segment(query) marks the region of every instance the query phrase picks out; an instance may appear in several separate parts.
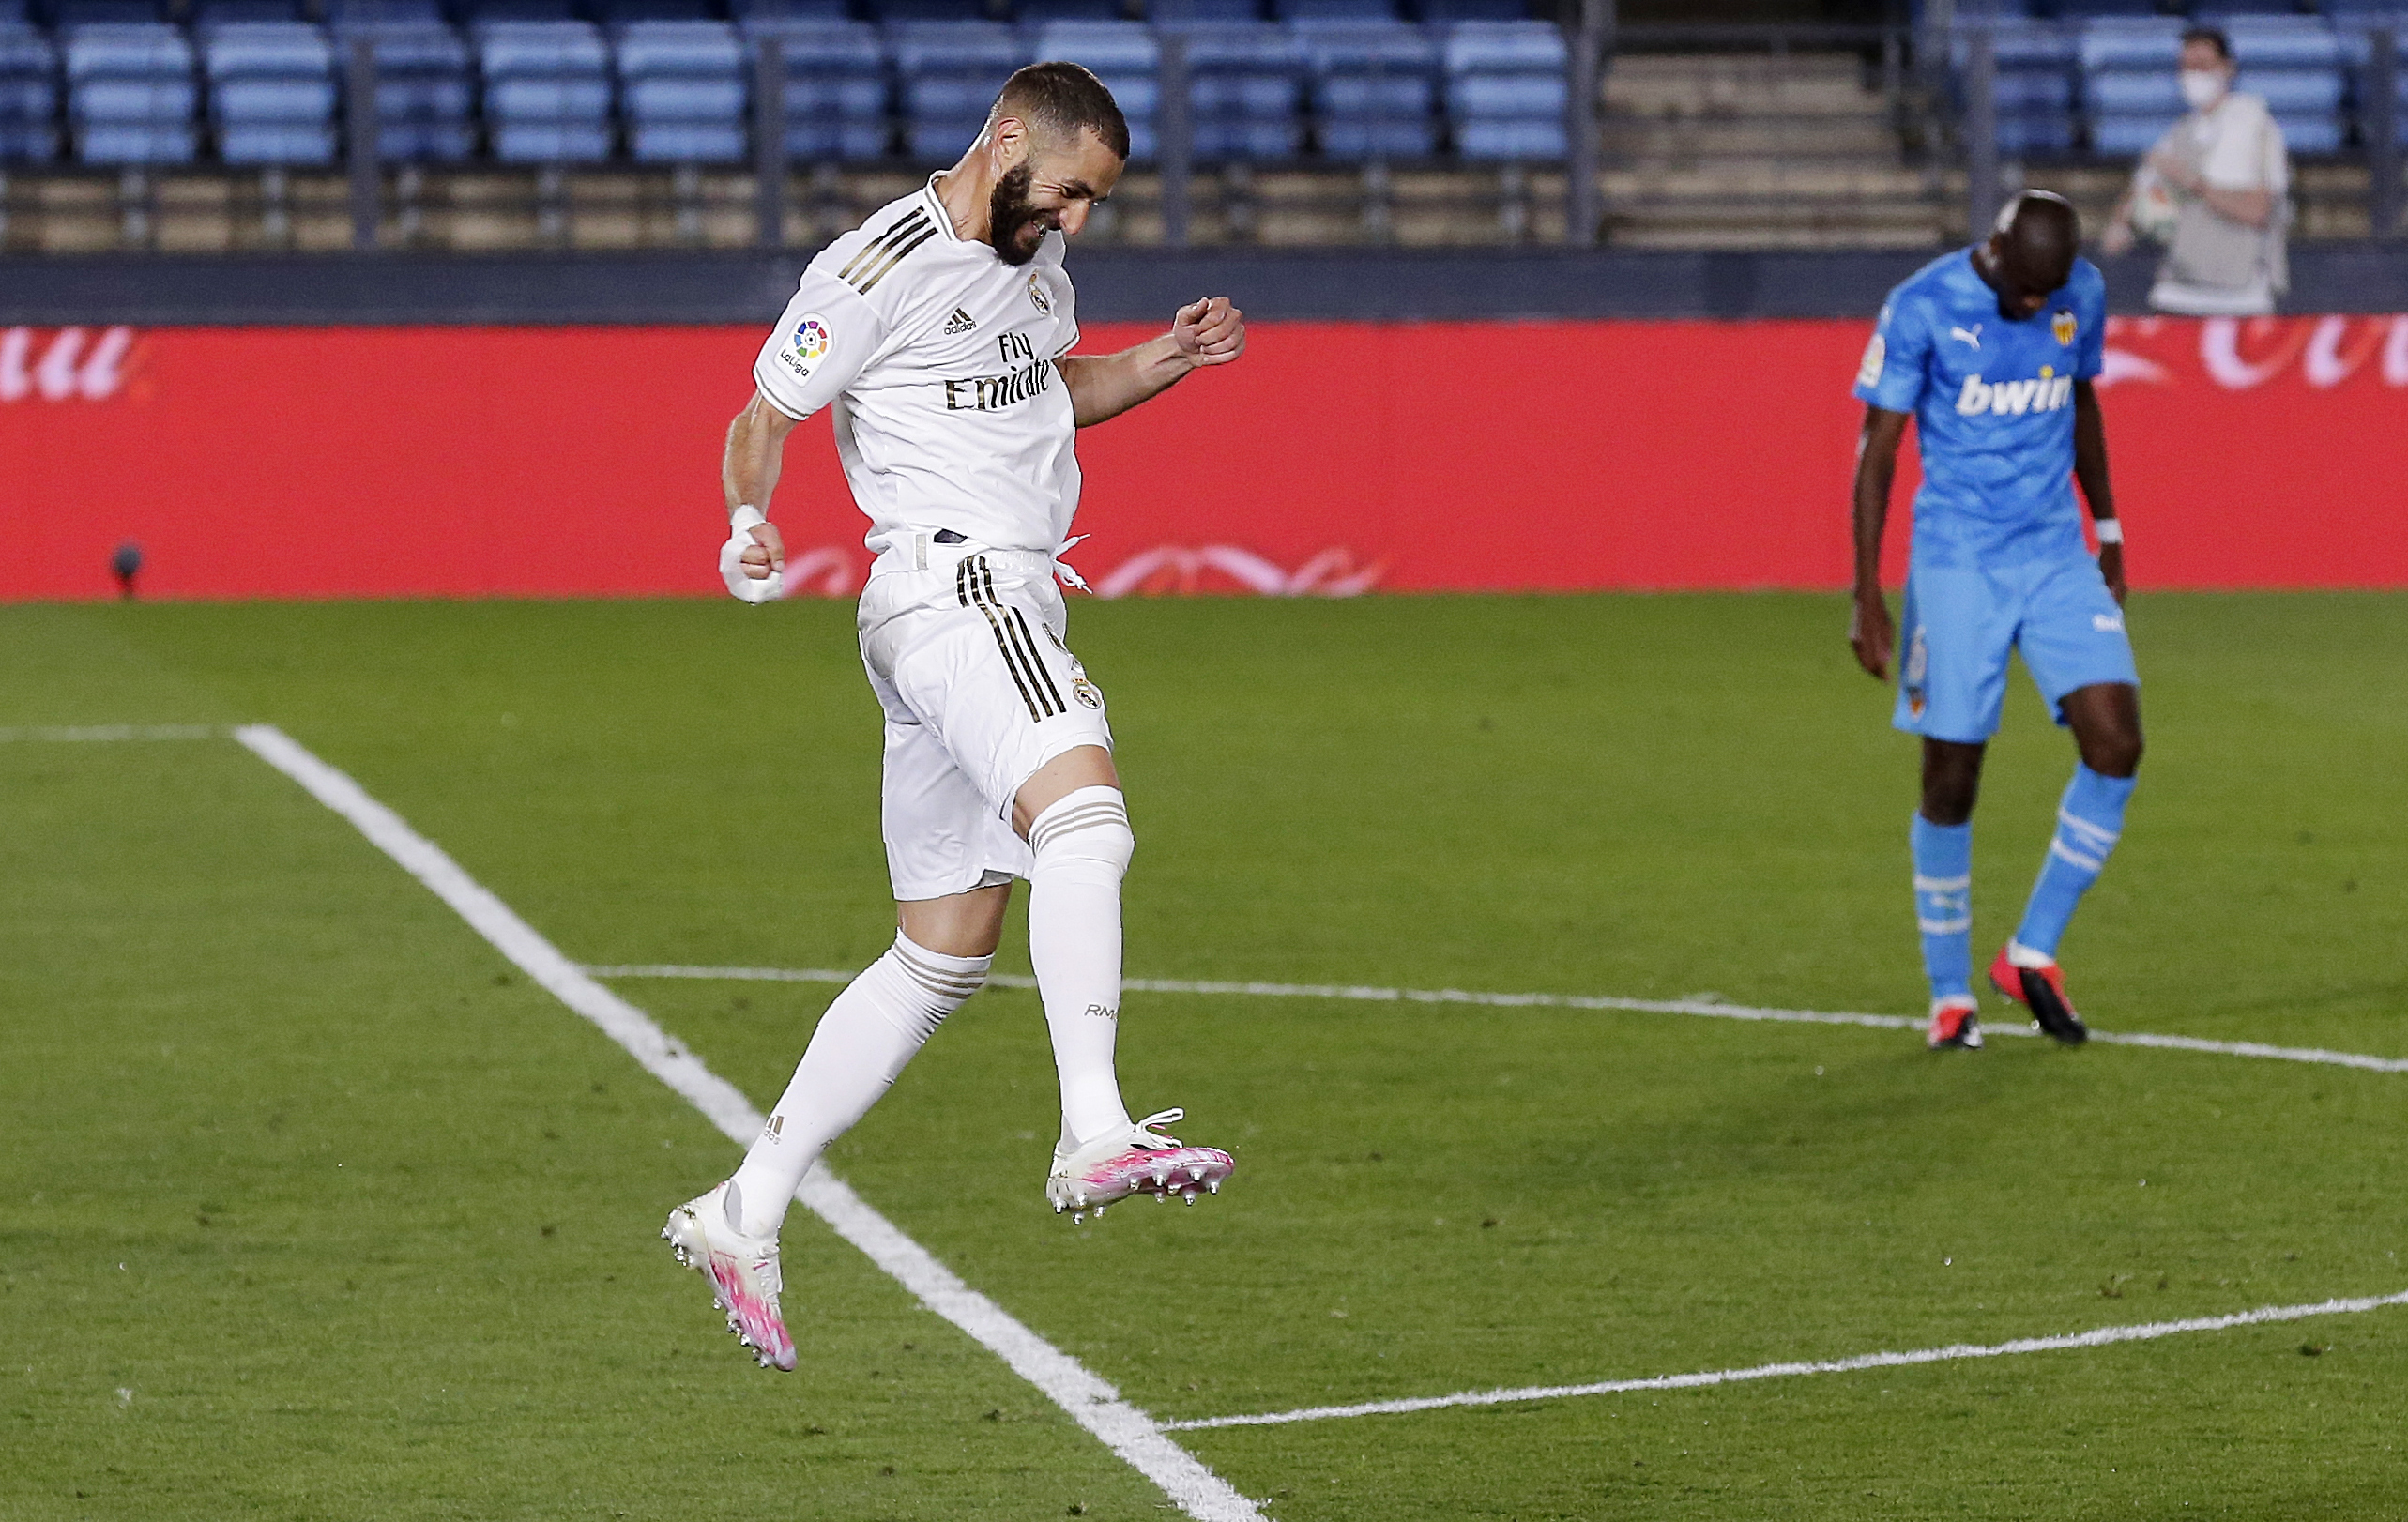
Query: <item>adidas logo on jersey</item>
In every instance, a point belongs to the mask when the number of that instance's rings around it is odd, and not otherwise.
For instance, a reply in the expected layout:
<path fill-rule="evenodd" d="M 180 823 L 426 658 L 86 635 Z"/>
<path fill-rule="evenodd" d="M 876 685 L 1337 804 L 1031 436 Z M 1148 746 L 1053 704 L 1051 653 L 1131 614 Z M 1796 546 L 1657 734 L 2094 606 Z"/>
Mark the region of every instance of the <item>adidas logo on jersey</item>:
<path fill-rule="evenodd" d="M 973 331 L 977 325 L 976 320 L 961 308 L 956 307 L 943 327 L 942 333 L 946 336 L 956 336 Z"/>
<path fill-rule="evenodd" d="M 2045 366 L 2040 378 L 1989 383 L 1977 376 L 1967 376 L 1955 406 L 1958 415 L 1972 417 L 1987 413 L 2004 417 L 2058 411 L 2070 403 L 2074 383 L 2073 376 L 2054 376 Z"/>

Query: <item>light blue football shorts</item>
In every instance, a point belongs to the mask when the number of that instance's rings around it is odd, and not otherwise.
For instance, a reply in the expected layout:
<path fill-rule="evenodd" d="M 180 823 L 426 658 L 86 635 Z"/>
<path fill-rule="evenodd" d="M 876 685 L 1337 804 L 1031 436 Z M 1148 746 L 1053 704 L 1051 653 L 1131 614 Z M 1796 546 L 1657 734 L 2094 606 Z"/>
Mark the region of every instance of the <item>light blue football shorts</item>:
<path fill-rule="evenodd" d="M 1966 743 L 1986 742 L 2000 727 L 2010 652 L 2018 651 L 2061 725 L 2065 722 L 2059 705 L 2067 693 L 2101 682 L 2138 685 L 2138 674 L 2123 615 L 2092 558 L 2086 556 L 1991 568 L 1911 567 L 1905 602 L 1899 691 L 1894 726 L 1929 738 Z"/>

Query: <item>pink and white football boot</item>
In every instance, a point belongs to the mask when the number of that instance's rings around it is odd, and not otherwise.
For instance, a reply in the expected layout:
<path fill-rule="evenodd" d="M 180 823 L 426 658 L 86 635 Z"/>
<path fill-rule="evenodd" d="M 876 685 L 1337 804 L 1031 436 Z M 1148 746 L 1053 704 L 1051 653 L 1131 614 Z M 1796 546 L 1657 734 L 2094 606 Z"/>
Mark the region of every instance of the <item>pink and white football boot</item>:
<path fill-rule="evenodd" d="M 1186 1146 L 1151 1129 L 1182 1120 L 1184 1111 L 1174 1108 L 1151 1115 L 1122 1131 L 1106 1134 L 1066 1154 L 1057 1148 L 1046 1187 L 1047 1197 L 1057 1213 L 1071 1210 L 1077 1225 L 1090 1210 L 1099 1215 L 1107 1205 L 1137 1194 L 1151 1194 L 1166 1203 L 1176 1195 L 1192 1207 L 1199 1193 L 1216 1193 L 1234 1169 L 1231 1155 L 1217 1149 Z"/>
<path fill-rule="evenodd" d="M 718 1307 L 725 1313 L 728 1328 L 765 1367 L 789 1372 L 797 1367 L 797 1352 L 783 1321 L 780 1305 L 782 1279 L 776 1236 L 748 1236 L 740 1231 L 727 1205 L 728 1183 L 675 1209 L 663 1231 L 679 1264 L 700 1271 L 710 1283 Z"/>

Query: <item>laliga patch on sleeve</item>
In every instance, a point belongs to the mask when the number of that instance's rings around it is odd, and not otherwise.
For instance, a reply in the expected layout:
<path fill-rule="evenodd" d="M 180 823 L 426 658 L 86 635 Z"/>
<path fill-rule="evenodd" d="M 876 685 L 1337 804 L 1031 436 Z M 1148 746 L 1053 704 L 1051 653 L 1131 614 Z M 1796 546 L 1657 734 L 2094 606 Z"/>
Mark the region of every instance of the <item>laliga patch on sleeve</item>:
<path fill-rule="evenodd" d="M 1869 388 L 1877 385 L 1882 377 L 1885 361 L 1885 340 L 1877 331 L 1871 338 L 1865 352 L 1856 379 L 1857 386 Z"/>
<path fill-rule="evenodd" d="M 807 378 L 814 367 L 832 350 L 833 337 L 826 319 L 817 313 L 807 313 L 802 316 L 780 351 L 782 360 L 800 378 Z"/>

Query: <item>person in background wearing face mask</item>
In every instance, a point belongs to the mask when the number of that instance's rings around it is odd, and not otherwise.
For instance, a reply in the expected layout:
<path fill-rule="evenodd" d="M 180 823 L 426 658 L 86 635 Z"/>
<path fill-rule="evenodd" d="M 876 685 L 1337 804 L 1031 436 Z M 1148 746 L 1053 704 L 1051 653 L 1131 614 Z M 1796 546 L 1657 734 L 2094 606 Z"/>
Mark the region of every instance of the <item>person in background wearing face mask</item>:
<path fill-rule="evenodd" d="M 2193 27 L 2182 38 L 2180 86 L 2189 113 L 2172 126 L 2145 158 L 2101 241 L 2106 253 L 2121 254 L 2134 242 L 2136 203 L 2171 203 L 2169 249 L 2148 297 L 2154 310 L 2190 316 L 2269 315 L 2289 284 L 2284 237 L 2288 218 L 2289 162 L 2280 130 L 2262 99 L 2232 89 L 2236 69 L 2227 37 L 2216 28 Z"/>

